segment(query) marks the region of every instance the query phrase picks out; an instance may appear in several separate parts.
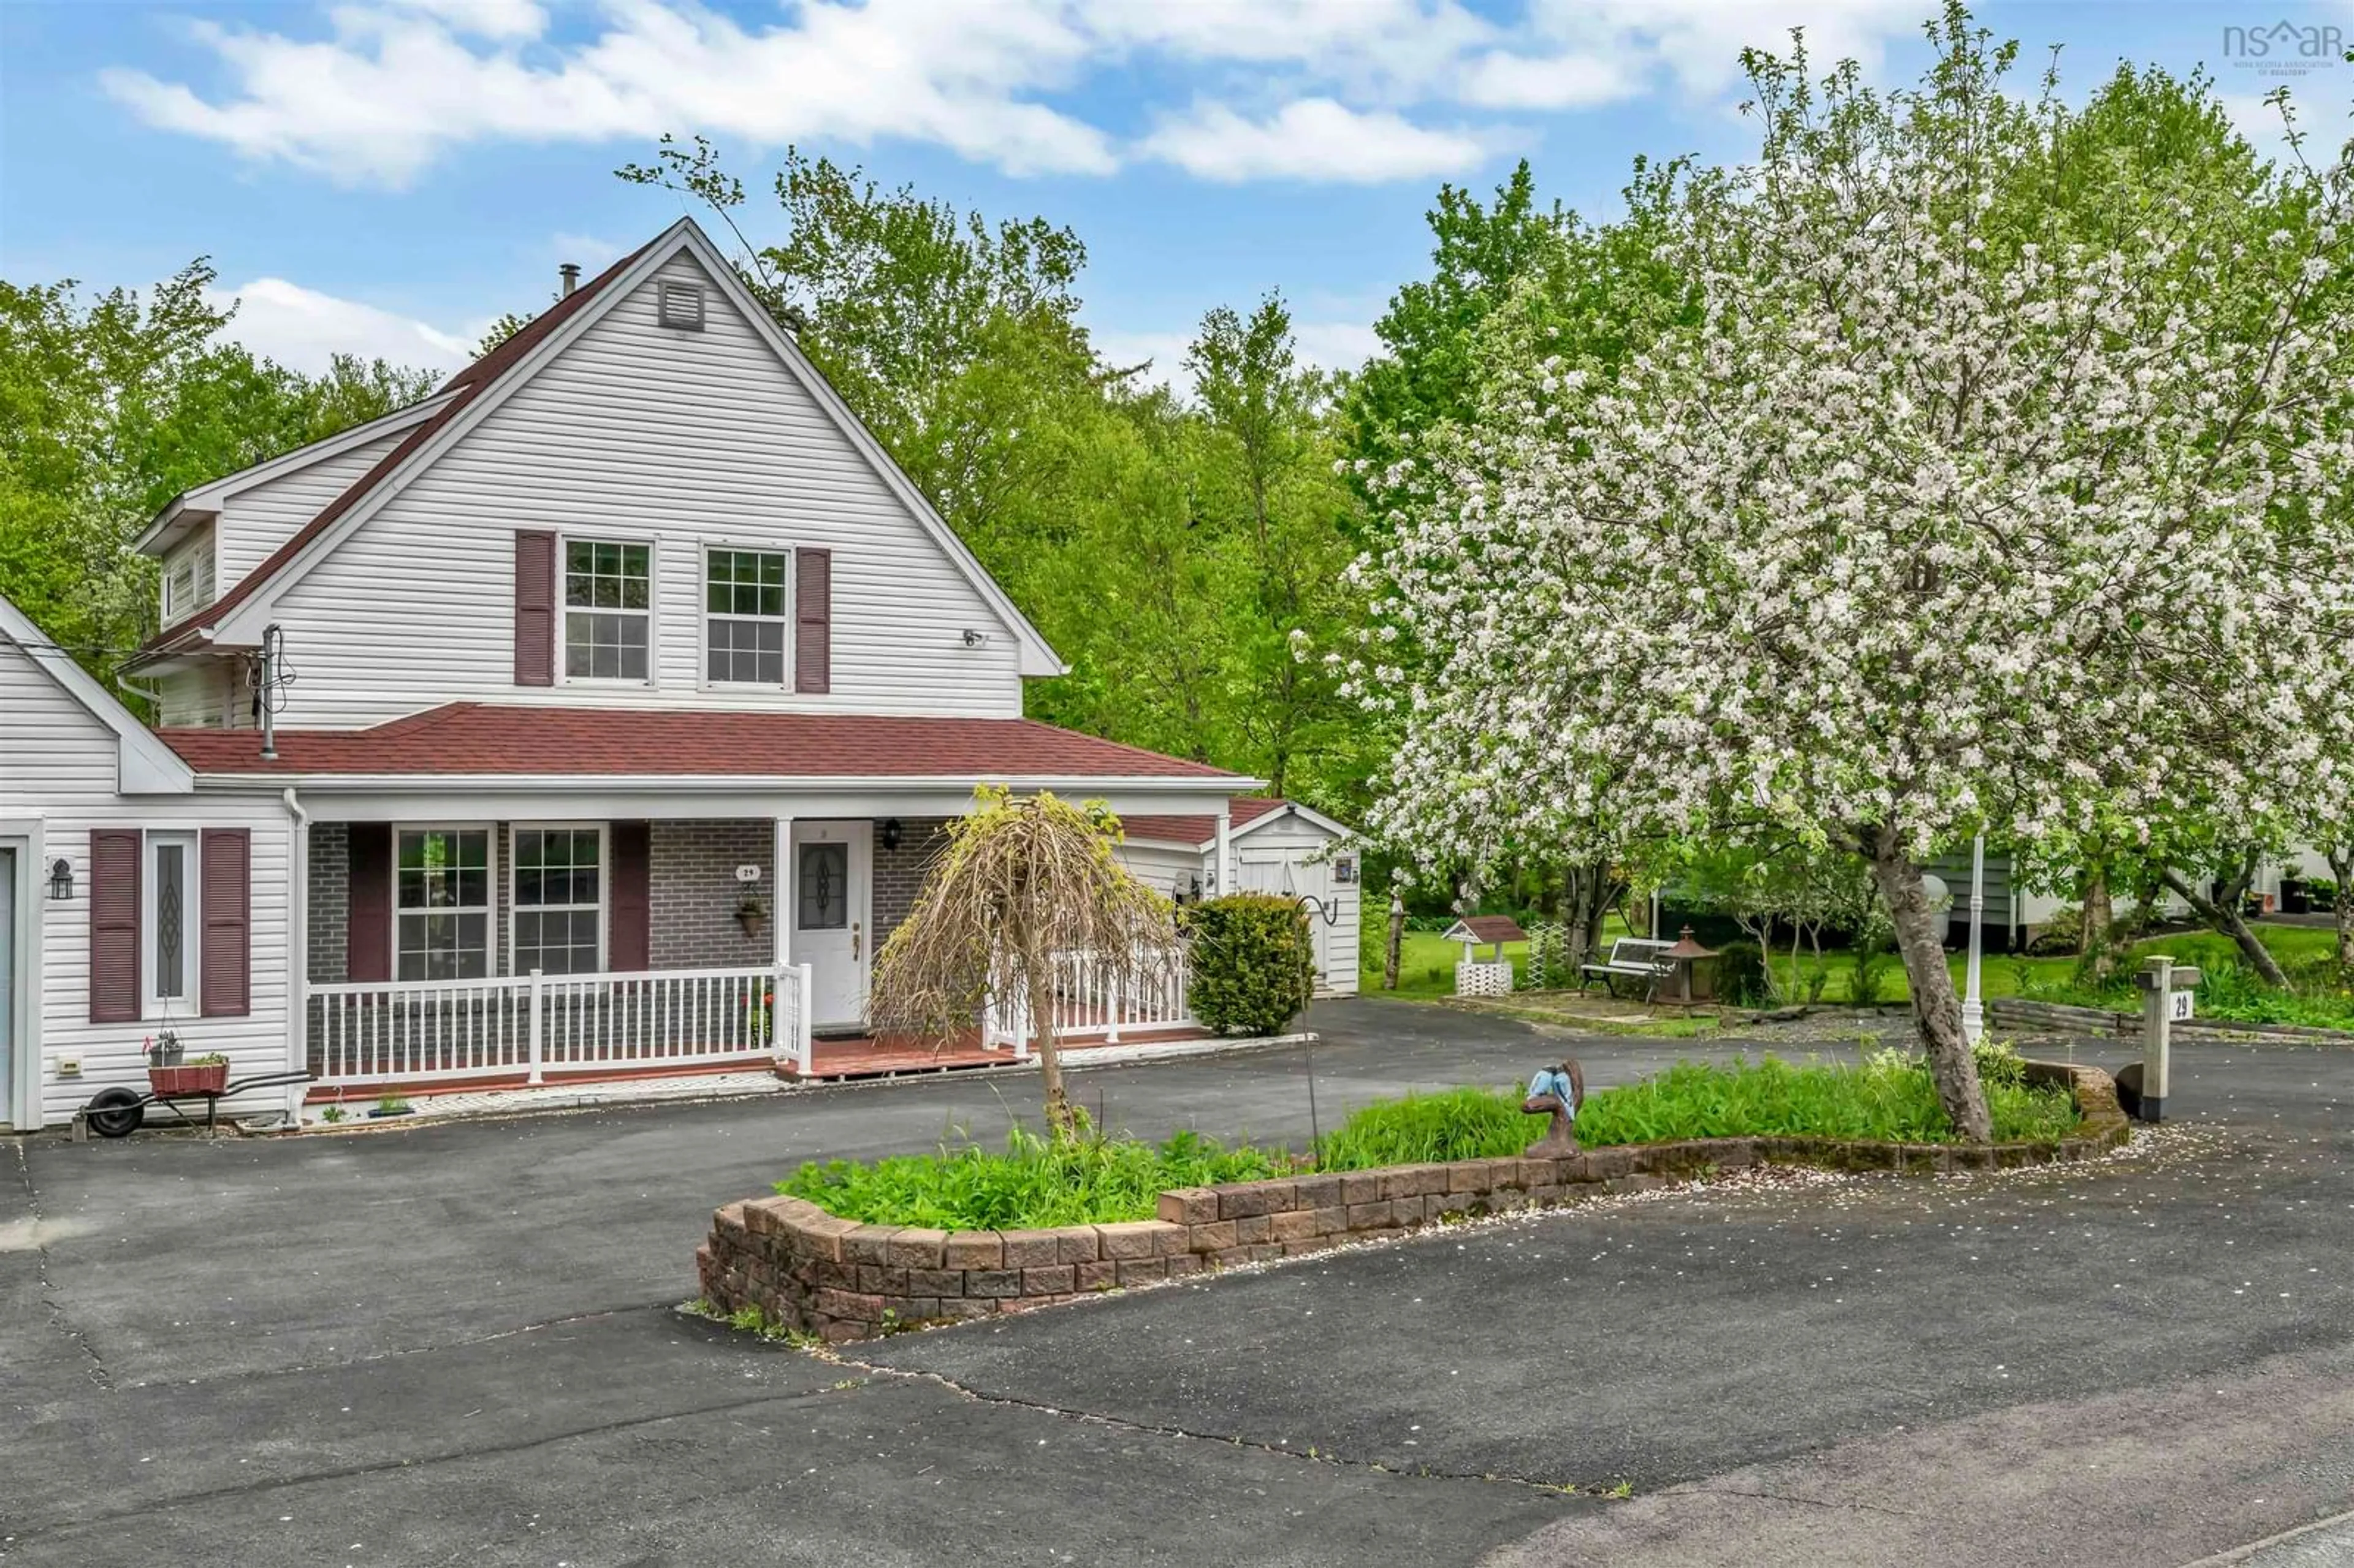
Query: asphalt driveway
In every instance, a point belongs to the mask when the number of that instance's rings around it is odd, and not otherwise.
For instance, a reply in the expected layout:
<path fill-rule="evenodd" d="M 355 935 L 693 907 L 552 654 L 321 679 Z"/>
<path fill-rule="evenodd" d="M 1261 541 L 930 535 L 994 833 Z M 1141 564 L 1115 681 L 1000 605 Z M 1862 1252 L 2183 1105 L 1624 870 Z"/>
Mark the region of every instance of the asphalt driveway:
<path fill-rule="evenodd" d="M 2354 1507 L 2354 1179 L 2346 1165 L 2354 1057 L 2308 1048 L 2191 1046 L 2178 1055 L 2179 1129 L 2087 1177 L 1821 1182 L 1633 1200 L 870 1347 L 848 1365 L 758 1344 L 673 1313 L 712 1207 L 761 1189 L 795 1160 L 921 1148 L 955 1127 L 994 1139 L 1035 1092 L 1027 1077 L 956 1078 L 723 1104 L 415 1127 L 349 1137 L 0 1146 L 0 1552 L 28 1562 L 318 1563 L 2182 1563 Z M 1409 1087 L 1517 1078 L 1558 1046 L 1510 1022 L 1371 1001 L 1321 1008 L 1312 1070 L 1319 1118 Z M 1076 1074 L 1075 1093 L 1116 1126 L 1304 1139 L 1311 1056 L 1289 1050 Z M 1644 1075 L 1691 1045 L 1591 1040 L 1577 1046 L 1596 1086 Z"/>

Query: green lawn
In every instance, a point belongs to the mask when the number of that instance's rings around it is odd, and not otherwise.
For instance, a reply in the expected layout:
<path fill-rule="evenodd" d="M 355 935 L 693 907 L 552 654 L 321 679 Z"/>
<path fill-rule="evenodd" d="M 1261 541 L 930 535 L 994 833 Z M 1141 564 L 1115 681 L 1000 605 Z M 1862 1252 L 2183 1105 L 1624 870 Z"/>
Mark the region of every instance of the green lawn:
<path fill-rule="evenodd" d="M 2131 1000 L 2119 991 L 2104 999 L 2072 991 L 2077 961 L 2072 955 L 2037 959 L 1988 953 L 1982 959 L 1981 993 L 1991 1000 L 2025 994 L 2126 1007 Z M 2201 990 L 2201 1012 L 2252 1022 L 2354 1022 L 2354 997 L 2295 997 L 2280 994 L 2253 1002 Z M 1453 968 L 1462 948 L 1436 933 L 1409 931 L 1402 946 L 1398 996 L 1427 998 L 1453 995 Z M 2334 949 L 2334 934 L 2327 929 L 2260 924 L 2259 936 L 2290 972 L 2325 962 Z M 2129 970 L 2146 955 L 2163 954 L 2218 970 L 2237 960 L 2228 941 L 2212 934 L 2190 933 L 2156 938 L 2139 945 L 2123 967 Z M 1826 953 L 1828 977 L 1820 1000 L 1832 1004 L 1852 1004 L 1853 964 L 1847 951 Z M 1795 965 L 1785 948 L 1773 961 L 1784 997 L 1796 1001 L 1805 996 L 1803 978 L 1814 967 L 1811 955 L 1802 955 Z M 1898 1005 L 1910 1000 L 1902 963 L 1891 953 L 1881 966 L 1878 1001 Z M 1360 988 L 1368 995 L 1381 993 L 1381 933 L 1369 927 Z M 1949 954 L 1948 964 L 1957 992 L 1966 990 L 1966 954 Z M 1519 982 L 1526 983 L 1526 943 L 1507 944 Z M 1606 929 L 1610 937 L 1626 934 L 1615 918 Z"/>

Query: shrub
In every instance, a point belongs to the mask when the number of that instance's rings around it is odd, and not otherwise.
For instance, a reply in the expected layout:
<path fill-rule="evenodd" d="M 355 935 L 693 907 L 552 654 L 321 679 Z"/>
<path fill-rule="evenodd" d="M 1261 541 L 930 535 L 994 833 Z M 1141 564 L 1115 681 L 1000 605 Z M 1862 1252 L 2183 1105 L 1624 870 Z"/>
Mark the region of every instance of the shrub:
<path fill-rule="evenodd" d="M 1756 942 L 1744 940 L 1730 943 L 1719 950 L 1715 959 L 1716 998 L 1738 1006 L 1762 1006 L 1773 1000 L 1764 951 Z"/>
<path fill-rule="evenodd" d="M 1055 1140 L 1015 1128 L 1001 1153 L 968 1142 L 924 1155 L 893 1157 L 869 1163 L 839 1161 L 806 1163 L 774 1189 L 780 1194 L 806 1199 L 840 1217 L 875 1224 L 976 1229 L 1018 1228 L 1149 1219 L 1156 1215 L 1158 1193 L 1165 1188 L 1264 1179 L 1288 1168 L 1282 1152 L 1225 1145 L 1184 1130 L 1161 1145 L 1090 1136 Z"/>
<path fill-rule="evenodd" d="M 1594 1146 L 1729 1136 L 1812 1136 L 1910 1142 L 1950 1142 L 1952 1136 L 1924 1059 L 1895 1049 L 1874 1053 L 1862 1066 L 1788 1063 L 1772 1056 L 1719 1065 L 1683 1061 L 1652 1080 L 1595 1093 L 1576 1118 L 1580 1141 Z M 2049 1139 L 2063 1136 L 2078 1120 L 2073 1100 L 2063 1089 L 2031 1087 L 2005 1066 L 1998 1047 L 1995 1068 L 1984 1082 L 1997 1140 Z"/>
<path fill-rule="evenodd" d="M 2083 946 L 2084 927 L 2084 913 L 2081 907 L 2072 906 L 2060 908 L 2028 944 L 2026 951 L 2031 956 L 2043 957 L 2075 955 Z"/>
<path fill-rule="evenodd" d="M 1462 1087 L 1431 1094 L 1410 1094 L 1398 1100 L 1377 1102 L 1356 1112 L 1336 1131 L 1325 1137 L 1319 1150 L 1318 1168 L 1326 1171 L 1360 1170 L 1392 1165 L 1518 1155 L 1543 1134 L 1545 1122 L 1522 1111 L 1521 1092 Z"/>
<path fill-rule="evenodd" d="M 1850 950 L 1849 991 L 1850 1002 L 1859 1007 L 1877 1006 L 1883 999 L 1889 969 L 1893 958 L 1878 933 L 1868 931 L 1858 936 Z"/>
<path fill-rule="evenodd" d="M 1181 913 L 1181 927 L 1192 938 L 1190 1005 L 1196 1022 L 1217 1033 L 1237 1029 L 1255 1035 L 1282 1032 L 1309 1003 L 1315 980 L 1314 947 L 1304 912 L 1288 899 L 1263 894 L 1238 894 L 1187 906 Z"/>

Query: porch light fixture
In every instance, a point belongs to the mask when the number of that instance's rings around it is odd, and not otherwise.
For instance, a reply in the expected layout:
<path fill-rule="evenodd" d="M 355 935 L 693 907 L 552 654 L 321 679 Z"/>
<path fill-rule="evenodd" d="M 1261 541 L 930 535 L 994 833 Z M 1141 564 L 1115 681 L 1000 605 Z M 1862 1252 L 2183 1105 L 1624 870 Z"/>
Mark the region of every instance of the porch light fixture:
<path fill-rule="evenodd" d="M 71 865 L 67 859 L 61 857 L 53 861 L 50 868 L 48 885 L 49 897 L 54 901 L 65 901 L 71 899 L 74 889 L 74 880 Z"/>
<path fill-rule="evenodd" d="M 888 819 L 881 824 L 880 840 L 882 847 L 887 851 L 894 851 L 898 848 L 902 838 L 902 825 L 898 819 Z"/>

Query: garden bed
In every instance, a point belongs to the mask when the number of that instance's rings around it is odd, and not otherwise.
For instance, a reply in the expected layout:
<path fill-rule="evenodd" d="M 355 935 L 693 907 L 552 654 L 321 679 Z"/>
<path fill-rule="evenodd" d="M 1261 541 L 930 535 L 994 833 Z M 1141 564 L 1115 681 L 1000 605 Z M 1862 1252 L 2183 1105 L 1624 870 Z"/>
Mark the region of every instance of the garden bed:
<path fill-rule="evenodd" d="M 1151 1217 L 1012 1228 L 969 1228 L 867 1222 L 834 1214 L 808 1198 L 784 1194 L 725 1206 L 696 1258 L 704 1299 L 716 1310 L 841 1342 L 927 1323 L 966 1320 L 1070 1300 L 1086 1294 L 1395 1236 L 1448 1219 L 1556 1205 L 1774 1161 L 1908 1173 L 1985 1170 L 2078 1160 L 2124 1142 L 2131 1133 L 2107 1075 L 2091 1067 L 2027 1062 L 2020 1074 L 2029 1083 L 2066 1092 L 2078 1118 L 2063 1136 L 1985 1145 L 1774 1134 L 1684 1139 L 1590 1149 L 1566 1157 L 1533 1159 L 1516 1153 L 1351 1170 L 1306 1170 L 1258 1179 L 1174 1187 L 1154 1193 Z M 1422 1116 L 1393 1112 L 1391 1119 L 1426 1132 Z M 1523 1119 L 1514 1135 L 1525 1142 L 1536 1124 Z"/>

